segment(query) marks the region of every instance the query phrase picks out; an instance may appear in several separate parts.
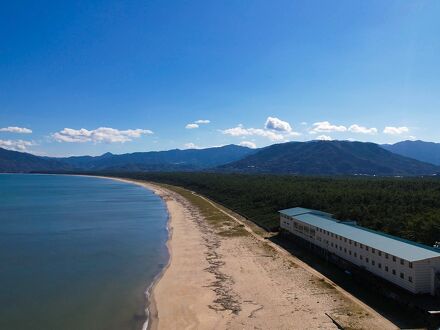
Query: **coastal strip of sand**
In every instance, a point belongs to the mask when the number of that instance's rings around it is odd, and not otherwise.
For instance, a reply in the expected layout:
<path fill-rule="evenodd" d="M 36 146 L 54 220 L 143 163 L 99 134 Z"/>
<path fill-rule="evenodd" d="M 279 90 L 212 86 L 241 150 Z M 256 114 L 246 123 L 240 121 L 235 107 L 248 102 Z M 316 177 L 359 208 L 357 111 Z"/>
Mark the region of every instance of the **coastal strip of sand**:
<path fill-rule="evenodd" d="M 150 299 L 149 329 L 346 329 L 397 329 L 395 325 L 320 274 L 273 243 L 266 240 L 250 225 L 241 221 L 229 211 L 203 197 L 181 188 L 121 179 L 144 186 L 162 197 L 166 203 L 170 217 L 169 223 L 170 237 L 168 244 L 171 258 L 168 265 L 154 285 Z"/>

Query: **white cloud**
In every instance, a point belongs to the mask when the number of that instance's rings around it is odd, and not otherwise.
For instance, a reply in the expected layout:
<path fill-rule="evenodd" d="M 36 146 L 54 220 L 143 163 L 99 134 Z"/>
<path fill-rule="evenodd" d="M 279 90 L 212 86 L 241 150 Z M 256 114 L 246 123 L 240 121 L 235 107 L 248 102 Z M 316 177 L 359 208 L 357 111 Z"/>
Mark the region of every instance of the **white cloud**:
<path fill-rule="evenodd" d="M 227 129 L 220 131 L 224 134 L 236 137 L 261 136 L 268 139 L 272 141 L 279 141 L 288 140 L 289 137 L 299 136 L 301 134 L 294 131 L 288 122 L 286 122 L 274 117 L 268 117 L 266 121 L 263 129 L 259 128 L 246 128 L 241 124 L 235 127 Z"/>
<path fill-rule="evenodd" d="M 316 136 L 316 140 L 325 141 L 330 141 L 334 140 L 329 136 L 325 135 L 321 135 L 317 137 Z"/>
<path fill-rule="evenodd" d="M 0 147 L 5 149 L 17 151 L 26 151 L 28 146 L 29 147 L 35 145 L 35 143 L 30 141 L 20 140 L 0 140 Z"/>
<path fill-rule="evenodd" d="M 200 119 L 201 120 L 197 120 L 193 123 L 198 124 L 209 124 L 210 122 L 210 120 L 206 120 Z"/>
<path fill-rule="evenodd" d="M 184 146 L 185 149 L 200 149 L 200 147 L 193 143 L 185 143 Z"/>
<path fill-rule="evenodd" d="M 377 134 L 378 131 L 377 128 L 369 128 L 355 124 L 352 124 L 348 129 L 348 131 L 355 133 L 370 134 Z"/>
<path fill-rule="evenodd" d="M 267 138 L 272 141 L 281 141 L 285 139 L 284 135 L 279 133 L 276 133 L 270 130 L 261 129 L 253 128 L 245 128 L 241 125 L 237 125 L 239 126 L 232 128 L 220 131 L 224 134 L 236 137 L 245 136 L 259 136 Z"/>
<path fill-rule="evenodd" d="M 247 148 L 255 149 L 257 147 L 255 143 L 250 141 L 243 141 L 239 143 L 240 146 L 249 147 Z"/>
<path fill-rule="evenodd" d="M 306 126 L 307 124 L 307 122 L 304 122 L 304 121 L 300 123 L 302 126 Z"/>
<path fill-rule="evenodd" d="M 388 126 L 384 128 L 383 133 L 393 135 L 398 135 L 409 132 L 409 128 L 404 126 L 400 127 L 396 127 Z"/>
<path fill-rule="evenodd" d="M 191 123 L 190 123 L 185 126 L 186 129 L 195 129 L 200 127 L 200 125 L 209 124 L 210 122 L 210 120 L 204 119 L 200 119 L 195 121 Z"/>
<path fill-rule="evenodd" d="M 310 133 L 315 134 L 319 132 L 343 132 L 347 131 L 347 127 L 343 126 L 334 125 L 327 121 L 322 121 L 324 122 L 317 122 L 313 124 L 313 127 Z"/>
<path fill-rule="evenodd" d="M 19 127 L 17 127 L 13 126 L 15 127 L 10 127 L 0 128 L 0 132 L 21 133 L 19 134 L 28 134 L 32 133 L 32 130 L 27 128 Z"/>
<path fill-rule="evenodd" d="M 292 130 L 292 128 L 288 122 L 278 119 L 280 118 L 272 117 L 268 117 L 265 123 L 265 129 L 268 129 L 281 132 L 291 132 Z"/>
<path fill-rule="evenodd" d="M 78 130 L 69 128 L 65 128 L 62 130 L 51 135 L 56 141 L 61 142 L 75 142 L 82 143 L 87 142 L 102 143 L 100 142 L 109 143 L 123 143 L 131 141 L 135 138 L 139 138 L 143 135 L 149 135 L 154 133 L 150 130 L 140 129 L 136 129 L 120 130 L 112 128 L 105 127 L 101 127 L 94 130 L 89 130 L 82 128 Z"/>

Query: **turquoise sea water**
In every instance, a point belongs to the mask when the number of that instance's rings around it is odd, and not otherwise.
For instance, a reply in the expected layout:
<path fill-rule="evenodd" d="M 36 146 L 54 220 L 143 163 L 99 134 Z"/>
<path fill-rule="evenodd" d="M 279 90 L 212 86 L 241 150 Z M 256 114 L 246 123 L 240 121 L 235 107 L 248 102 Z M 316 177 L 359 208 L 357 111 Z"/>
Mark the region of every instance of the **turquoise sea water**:
<path fill-rule="evenodd" d="M 138 186 L 106 179 L 88 177 L 12 174 L 0 174 L 0 329 L 17 330 L 51 330 L 140 329 L 145 319 L 145 291 L 158 273 L 162 270 L 168 259 L 166 244 L 168 234 L 166 228 L 167 214 L 164 202 L 150 191 Z"/>

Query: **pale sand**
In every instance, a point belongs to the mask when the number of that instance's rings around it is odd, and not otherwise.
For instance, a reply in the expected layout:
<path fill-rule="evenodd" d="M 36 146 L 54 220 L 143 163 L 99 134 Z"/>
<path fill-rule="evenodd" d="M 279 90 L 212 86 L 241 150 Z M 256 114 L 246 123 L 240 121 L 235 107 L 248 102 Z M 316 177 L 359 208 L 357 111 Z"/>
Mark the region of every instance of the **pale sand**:
<path fill-rule="evenodd" d="M 154 286 L 150 311 L 150 329 L 333 329 L 337 329 L 331 318 L 337 321 L 343 328 L 362 329 L 396 329 L 397 327 L 372 309 L 278 246 L 262 238 L 253 232 L 251 226 L 232 216 L 231 219 L 245 225 L 248 235 L 235 237 L 227 237 L 218 235 L 216 230 L 206 222 L 197 209 L 180 195 L 156 185 L 135 181 L 131 181 L 152 190 L 166 201 L 170 217 L 170 239 L 168 243 L 171 259 L 168 266 L 160 279 Z"/>

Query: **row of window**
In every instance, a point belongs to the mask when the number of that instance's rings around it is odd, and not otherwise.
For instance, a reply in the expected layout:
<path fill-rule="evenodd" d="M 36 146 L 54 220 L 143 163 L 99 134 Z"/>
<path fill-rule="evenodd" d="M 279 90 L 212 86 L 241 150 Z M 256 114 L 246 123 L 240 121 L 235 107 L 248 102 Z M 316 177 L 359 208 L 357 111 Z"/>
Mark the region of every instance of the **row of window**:
<path fill-rule="evenodd" d="M 317 228 L 317 231 L 345 242 L 349 242 L 349 244 L 353 244 L 355 246 L 359 245 L 362 250 L 365 246 L 365 251 L 369 251 L 370 247 L 332 233 L 319 228 Z M 352 255 L 356 258 L 358 257 L 357 252 L 352 252 L 351 250 L 347 250 L 347 248 L 332 242 L 330 242 L 331 247 L 333 247 L 340 250 L 347 254 Z M 380 269 L 382 269 L 382 265 L 379 261 L 376 265 L 376 260 L 371 260 L 371 265 L 376 266 Z M 382 251 L 372 248 L 370 249 L 374 255 L 377 251 L 378 256 L 382 256 Z M 365 260 L 365 263 L 370 263 L 369 257 L 364 257 L 359 254 L 359 260 Z M 294 222 L 294 227 L 302 231 L 304 227 L 300 225 L 296 222 Z M 400 274 L 400 278 L 405 280 L 405 275 L 402 271 Z M 412 276 L 407 276 L 407 280 L 412 283 L 413 281 Z M 389 273 L 389 267 L 384 265 L 384 270 Z M 392 269 L 391 273 L 396 276 L 396 270 Z M 400 258 L 400 263 L 404 266 L 404 260 Z M 410 262 L 408 264 L 410 269 L 414 265 Z M 389 255 L 390 254 L 384 253 L 386 259 L 388 259 Z M 394 263 L 397 260 L 395 256 L 392 256 Z M 284 224 L 289 225 L 289 222 L 284 222 Z M 321 242 L 321 237 L 316 238 Z M 328 240 L 323 240 L 328 244 L 329 242 Z"/>
<path fill-rule="evenodd" d="M 332 243 L 330 244 L 333 248 L 334 246 L 337 250 L 339 248 L 340 251 L 344 251 L 344 253 L 347 253 L 347 249 L 346 248 L 342 248 L 342 246 L 338 246 L 337 244 Z M 376 261 L 375 260 L 371 260 L 371 265 L 374 266 L 376 265 Z M 405 276 L 403 272 L 400 273 L 400 278 L 405 279 Z M 382 265 L 381 263 L 377 263 L 377 267 L 380 269 L 382 269 Z M 408 276 L 408 281 L 412 283 L 412 276 Z M 389 268 L 390 267 L 386 266 L 384 268 L 386 272 L 389 272 Z M 368 257 L 365 257 L 365 262 L 368 263 L 370 261 Z M 354 252 L 353 254 L 356 259 L 358 257 L 357 252 Z M 364 260 L 364 258 L 362 255 L 358 255 L 360 260 Z M 393 276 L 394 275 L 396 275 L 396 271 L 394 268 L 392 271 Z M 348 254 L 351 255 L 352 255 L 352 251 L 350 250 L 348 250 Z"/>
<path fill-rule="evenodd" d="M 382 256 L 382 254 L 384 255 L 385 259 L 389 259 L 390 256 L 392 257 L 393 262 L 397 262 L 397 257 L 393 256 L 389 254 L 362 244 L 352 240 L 333 233 L 327 231 L 317 227 L 317 231 L 334 238 L 349 244 L 349 245 L 353 245 L 352 244 L 356 247 L 359 245 L 360 250 L 365 248 L 366 252 L 371 250 L 372 254 L 376 254 L 377 251 L 378 256 Z M 406 264 L 404 259 L 400 259 L 400 264 L 402 265 Z M 413 264 L 409 261 L 408 266 L 409 268 L 413 268 Z"/>

